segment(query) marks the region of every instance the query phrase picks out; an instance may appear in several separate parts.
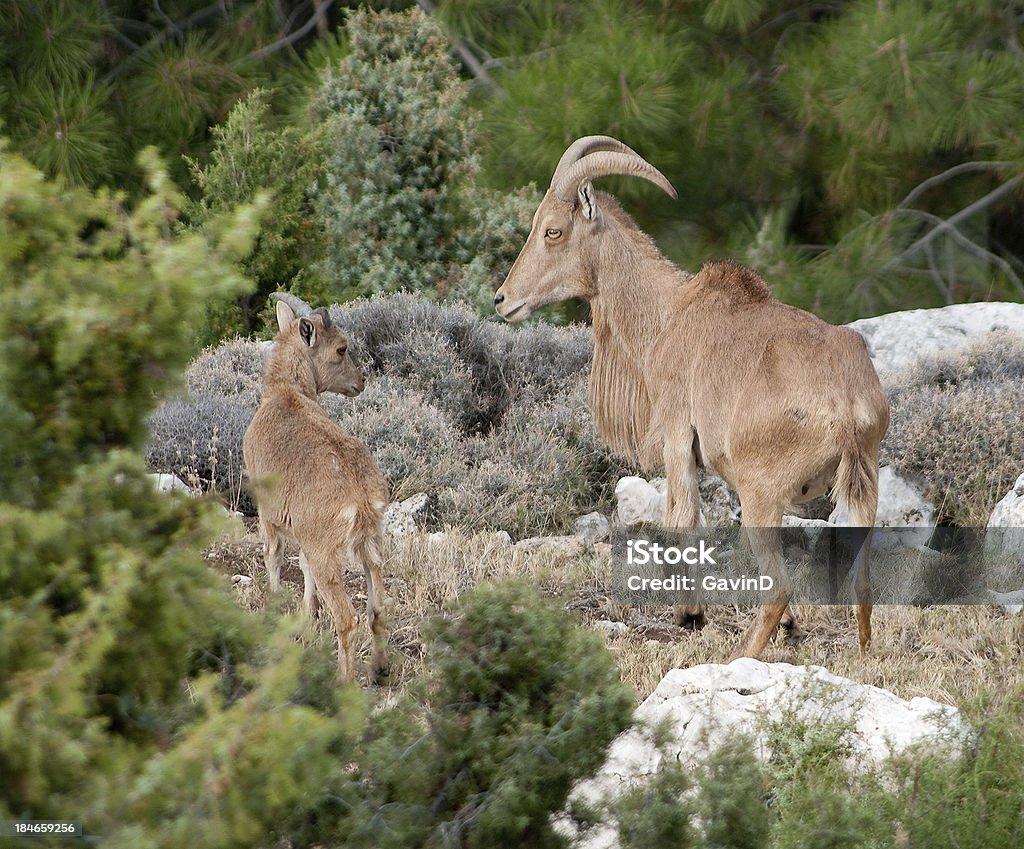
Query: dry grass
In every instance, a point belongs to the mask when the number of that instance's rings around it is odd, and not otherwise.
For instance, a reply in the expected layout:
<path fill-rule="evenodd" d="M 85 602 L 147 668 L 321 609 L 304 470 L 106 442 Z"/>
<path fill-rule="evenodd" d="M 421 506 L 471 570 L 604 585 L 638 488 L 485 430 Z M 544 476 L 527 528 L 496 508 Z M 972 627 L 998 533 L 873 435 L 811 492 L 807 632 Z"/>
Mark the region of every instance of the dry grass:
<path fill-rule="evenodd" d="M 392 634 L 390 643 L 393 665 L 389 691 L 404 689 L 425 663 L 420 624 L 455 602 L 464 591 L 483 581 L 523 577 L 562 602 L 585 626 L 601 620 L 623 621 L 626 631 L 607 635 L 609 648 L 618 660 L 623 679 L 636 690 L 638 701 L 648 696 L 669 669 L 726 660 L 755 611 L 722 606 L 710 608 L 707 625 L 697 633 L 672 625 L 671 610 L 620 608 L 611 601 L 611 563 L 606 549 L 522 551 L 495 534 L 467 534 L 452 530 L 439 539 L 423 533 L 387 541 L 385 570 Z M 765 652 L 764 661 L 820 665 L 837 674 L 888 689 L 905 698 L 926 696 L 952 704 L 968 701 L 984 691 L 996 697 L 1024 681 L 1024 617 L 986 606 L 933 607 L 879 606 L 874 611 L 874 645 L 869 657 L 859 658 L 852 607 L 797 606 L 803 636 L 797 640 L 780 633 Z M 269 605 L 291 612 L 300 608 L 302 581 L 294 551 L 282 575 L 285 596 L 277 601 L 268 599 L 259 538 L 251 532 L 239 540 L 220 542 L 206 552 L 210 566 L 228 575 L 243 574 L 254 578 L 250 585 L 234 585 L 240 605 L 257 611 Z M 347 583 L 357 611 L 365 607 L 365 585 L 361 574 L 349 573 Z M 371 644 L 365 624 L 360 624 L 359 651 L 365 662 Z M 322 621 L 314 639 L 330 640 L 330 628 Z"/>

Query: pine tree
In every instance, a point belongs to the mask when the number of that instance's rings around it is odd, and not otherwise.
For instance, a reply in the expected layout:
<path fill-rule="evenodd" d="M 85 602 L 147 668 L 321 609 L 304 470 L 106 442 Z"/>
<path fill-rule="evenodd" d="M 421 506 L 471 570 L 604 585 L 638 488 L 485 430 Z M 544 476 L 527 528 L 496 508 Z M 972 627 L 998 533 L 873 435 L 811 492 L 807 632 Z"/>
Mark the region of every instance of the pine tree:
<path fill-rule="evenodd" d="M 312 106 L 313 122 L 324 125 L 325 176 L 314 192 L 314 202 L 328 242 L 322 272 L 343 292 L 357 293 L 433 289 L 453 257 L 453 184 L 467 174 L 472 117 L 466 109 L 466 85 L 458 79 L 441 29 L 416 10 L 399 15 L 358 12 L 350 17 L 347 28 L 352 54 L 326 73 Z"/>
<path fill-rule="evenodd" d="M 673 203 L 634 180 L 605 180 L 674 259 L 691 268 L 713 255 L 730 255 L 755 265 L 783 298 L 837 321 L 909 306 L 932 306 L 962 300 L 1024 296 L 1024 233 L 1020 226 L 1024 122 L 1017 105 L 1024 95 L 1024 64 L 1017 40 L 1019 12 L 1002 4 L 849 1 L 828 6 L 795 6 L 776 0 L 718 0 L 705 4 L 638 0 L 496 3 L 460 2 L 439 3 L 438 15 L 472 61 L 465 65 L 478 81 L 475 101 L 483 113 L 481 140 L 485 178 L 505 189 L 546 179 L 566 144 L 582 134 L 605 133 L 621 138 L 667 174 L 681 194 Z"/>
<path fill-rule="evenodd" d="M 119 0 L 4 0 L 0 9 L 0 120 L 14 148 L 46 173 L 70 184 L 117 184 L 136 190 L 141 186 L 141 173 L 135 166 L 135 156 L 145 145 L 158 145 L 179 180 L 186 176 L 181 154 L 202 155 L 207 150 L 209 124 L 224 120 L 232 103 L 259 82 L 275 78 L 285 82 L 300 52 L 326 32 L 332 3 L 314 3 L 311 11 L 304 2 L 270 0 L 242 3 L 209 3 L 204 0 L 173 0 L 161 4 Z"/>

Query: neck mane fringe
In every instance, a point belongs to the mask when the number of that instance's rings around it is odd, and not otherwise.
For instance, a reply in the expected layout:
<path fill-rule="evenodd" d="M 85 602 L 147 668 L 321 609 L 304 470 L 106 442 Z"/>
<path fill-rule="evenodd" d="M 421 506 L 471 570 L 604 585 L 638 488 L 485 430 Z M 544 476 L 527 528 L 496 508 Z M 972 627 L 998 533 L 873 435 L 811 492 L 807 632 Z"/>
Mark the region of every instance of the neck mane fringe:
<path fill-rule="evenodd" d="M 613 452 L 627 459 L 639 461 L 646 469 L 656 465 L 661 459 L 656 447 L 649 444 L 648 434 L 650 426 L 651 408 L 647 390 L 637 365 L 637 354 L 626 350 L 607 333 L 602 341 L 595 335 L 595 346 L 589 385 L 588 400 L 599 437 Z"/>
<path fill-rule="evenodd" d="M 627 285 L 617 290 L 611 298 L 591 301 L 594 338 L 594 352 L 588 392 L 588 401 L 599 437 L 615 454 L 640 463 L 647 470 L 662 462 L 662 448 L 660 440 L 652 429 L 652 403 L 643 369 L 649 348 L 660 332 L 664 314 L 664 305 L 654 287 Z M 689 277 L 670 266 L 670 273 L 665 277 L 673 288 Z"/>

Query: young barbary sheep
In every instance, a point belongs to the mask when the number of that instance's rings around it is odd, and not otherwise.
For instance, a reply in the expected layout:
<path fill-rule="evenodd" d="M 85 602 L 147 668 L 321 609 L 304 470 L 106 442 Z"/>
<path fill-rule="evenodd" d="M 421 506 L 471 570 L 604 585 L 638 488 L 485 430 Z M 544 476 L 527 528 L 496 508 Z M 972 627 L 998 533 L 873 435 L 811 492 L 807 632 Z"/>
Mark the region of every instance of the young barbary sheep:
<path fill-rule="evenodd" d="M 260 527 L 271 591 L 278 592 L 283 561 L 282 536 L 296 540 L 300 547 L 299 563 L 305 579 L 304 607 L 311 615 L 316 611 L 318 591 L 332 616 L 338 644 L 338 675 L 343 681 L 354 678 L 353 634 L 357 617 L 344 585 L 345 563 L 361 564 L 367 580 L 367 613 L 374 644 L 369 673 L 372 681 L 383 671 L 386 637 L 383 613 L 383 586 L 380 572 L 381 520 L 388 498 L 388 486 L 366 446 L 330 419 L 316 397 L 327 390 L 354 397 L 364 389 L 364 376 L 348 354 L 346 336 L 331 320 L 325 308 L 313 311 L 295 296 L 275 294 L 279 333 L 265 367 L 262 401 L 243 438 L 243 455 L 249 478 L 256 485 Z"/>
<path fill-rule="evenodd" d="M 668 527 L 696 527 L 700 522 L 698 467 L 707 466 L 733 487 L 741 500 L 743 524 L 763 574 L 775 577 L 775 593 L 768 596 L 733 656 L 759 656 L 777 627 L 792 596 L 792 584 L 785 571 L 779 528 L 785 508 L 828 493 L 848 510 L 856 527 L 873 526 L 876 513 L 879 445 L 890 420 L 888 404 L 861 336 L 850 329 L 828 325 L 813 315 L 778 302 L 756 272 L 731 262 L 709 262 L 694 276 L 674 266 L 609 195 L 594 190 L 590 181 L 611 174 L 639 176 L 676 198 L 675 190 L 662 174 L 623 143 L 604 135 L 574 141 L 560 160 L 526 242 L 494 300 L 498 315 L 518 323 L 543 305 L 575 297 L 586 298 L 591 308 L 595 342 L 588 401 L 600 436 L 613 450 L 650 466 L 663 462 L 669 485 L 665 521 Z M 867 544 L 853 562 L 860 652 L 870 645 L 872 599 Z M 677 609 L 677 619 L 702 613 L 702 609 Z"/>

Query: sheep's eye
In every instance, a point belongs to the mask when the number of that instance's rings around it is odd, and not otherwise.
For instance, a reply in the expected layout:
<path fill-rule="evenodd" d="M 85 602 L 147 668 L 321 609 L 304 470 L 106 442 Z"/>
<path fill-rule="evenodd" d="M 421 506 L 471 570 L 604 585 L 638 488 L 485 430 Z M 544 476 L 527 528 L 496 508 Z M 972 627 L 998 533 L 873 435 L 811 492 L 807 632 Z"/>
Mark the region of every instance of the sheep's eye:
<path fill-rule="evenodd" d="M 346 354 L 347 350 L 347 345 L 343 345 L 337 348 L 337 352 L 339 356 L 343 356 Z"/>
<path fill-rule="evenodd" d="M 562 234 L 562 230 L 555 228 L 548 228 L 545 233 L 546 238 L 554 240 L 560 238 Z"/>

